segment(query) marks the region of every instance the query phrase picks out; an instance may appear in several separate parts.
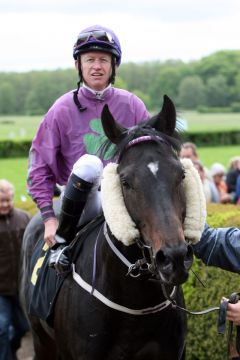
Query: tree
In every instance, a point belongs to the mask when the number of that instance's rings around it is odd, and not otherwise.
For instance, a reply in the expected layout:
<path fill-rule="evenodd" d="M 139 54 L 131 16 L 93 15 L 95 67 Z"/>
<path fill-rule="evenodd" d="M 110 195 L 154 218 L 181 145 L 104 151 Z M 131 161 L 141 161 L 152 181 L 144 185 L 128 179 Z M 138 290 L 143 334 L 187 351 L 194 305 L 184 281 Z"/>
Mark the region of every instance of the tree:
<path fill-rule="evenodd" d="M 200 105 L 203 105 L 205 101 L 205 88 L 202 79 L 198 76 L 186 76 L 181 82 L 179 86 L 178 93 L 178 102 L 181 107 L 188 109 L 192 109 L 196 108 Z"/>
<path fill-rule="evenodd" d="M 14 89 L 14 86 L 9 82 L 5 81 L 1 83 L 0 84 L 0 113 L 3 114 L 10 114 L 14 113 L 15 103 L 15 99 L 16 93 Z"/>
<path fill-rule="evenodd" d="M 230 95 L 230 89 L 228 85 L 227 84 L 227 80 L 225 76 L 221 75 L 217 75 L 217 76 L 212 77 L 207 80 L 205 92 L 206 94 L 206 102 L 208 106 L 213 107 L 223 107 L 229 105 Z"/>

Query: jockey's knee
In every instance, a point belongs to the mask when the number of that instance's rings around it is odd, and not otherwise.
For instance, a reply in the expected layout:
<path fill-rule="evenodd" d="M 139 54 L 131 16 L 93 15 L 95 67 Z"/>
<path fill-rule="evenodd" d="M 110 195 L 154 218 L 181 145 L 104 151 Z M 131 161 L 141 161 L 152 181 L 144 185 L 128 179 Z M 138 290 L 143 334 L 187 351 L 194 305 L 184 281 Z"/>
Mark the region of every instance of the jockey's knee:
<path fill-rule="evenodd" d="M 101 177 L 102 177 L 103 165 L 101 161 L 98 157 L 93 155 L 86 154 L 79 158 L 73 167 L 72 173 L 79 177 L 81 179 L 93 184 L 94 185 L 98 186 L 100 185 Z"/>

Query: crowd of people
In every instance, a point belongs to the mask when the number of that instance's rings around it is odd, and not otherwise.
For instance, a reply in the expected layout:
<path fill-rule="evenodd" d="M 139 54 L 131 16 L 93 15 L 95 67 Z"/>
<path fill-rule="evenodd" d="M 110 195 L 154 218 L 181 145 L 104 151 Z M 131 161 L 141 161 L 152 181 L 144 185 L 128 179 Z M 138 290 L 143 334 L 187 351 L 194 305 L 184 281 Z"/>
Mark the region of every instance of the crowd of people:
<path fill-rule="evenodd" d="M 89 155 L 94 145 L 89 136 L 95 133 L 93 122 L 100 117 L 104 104 L 108 104 L 113 114 L 123 126 L 130 127 L 148 118 L 149 113 L 142 101 L 136 96 L 125 90 L 118 89 L 113 86 L 117 69 L 121 62 L 122 53 L 119 40 L 112 30 L 96 25 L 81 31 L 73 47 L 73 56 L 79 77 L 78 88 L 62 96 L 56 101 L 45 116 L 33 141 L 30 153 L 28 180 L 29 192 L 37 204 L 40 210 L 45 227 L 44 238 L 48 245 L 52 247 L 52 255 L 50 259 L 50 265 L 61 271 L 68 262 L 64 249 L 74 236 L 74 231 L 79 220 L 85 222 L 87 213 L 92 217 L 97 213 L 100 205 L 98 189 L 103 166 L 100 160 L 95 156 Z M 16 358 L 16 350 L 19 346 L 21 338 L 28 328 L 20 308 L 17 288 L 18 272 L 8 265 L 14 264 L 14 268 L 18 266 L 21 243 L 24 231 L 30 219 L 29 215 L 24 212 L 13 207 L 14 190 L 13 185 L 6 180 L 0 180 L 0 228 L 1 234 L 0 253 L 0 360 L 12 360 Z M 181 158 L 190 158 L 193 162 L 200 175 L 202 181 L 207 203 L 234 203 L 240 205 L 240 156 L 231 159 L 229 169 L 225 169 L 221 163 L 214 163 L 209 170 L 200 161 L 196 146 L 192 143 L 184 143 L 180 153 Z M 235 240 L 240 241 L 240 229 L 226 230 L 216 232 L 206 226 L 200 243 L 195 249 L 196 254 L 204 261 L 209 248 L 217 241 L 222 242 L 229 240 L 233 249 Z M 56 218 L 52 205 L 52 201 L 56 187 L 56 183 L 66 186 L 62 200 L 62 209 L 59 222 Z M 227 317 L 234 320 L 235 313 L 240 314 L 240 310 L 232 305 Z M 215 252 L 211 251 L 213 266 L 224 267 L 213 258 Z M 230 264 L 234 260 L 233 256 L 225 267 L 230 271 L 236 271 Z M 218 247 L 216 245 L 213 251 L 217 252 Z M 224 251 L 224 245 L 218 251 Z M 240 271 L 240 266 L 235 268 Z"/>
<path fill-rule="evenodd" d="M 213 163 L 209 169 L 205 167 L 200 160 L 198 155 L 197 148 L 195 144 L 190 142 L 185 142 L 182 146 L 180 153 L 180 158 L 187 158 L 191 159 L 200 176 L 203 186 L 204 192 L 206 199 L 206 203 L 219 203 L 223 204 L 230 203 L 240 205 L 240 155 L 234 157 L 230 159 L 228 169 L 221 163 L 217 162 Z"/>

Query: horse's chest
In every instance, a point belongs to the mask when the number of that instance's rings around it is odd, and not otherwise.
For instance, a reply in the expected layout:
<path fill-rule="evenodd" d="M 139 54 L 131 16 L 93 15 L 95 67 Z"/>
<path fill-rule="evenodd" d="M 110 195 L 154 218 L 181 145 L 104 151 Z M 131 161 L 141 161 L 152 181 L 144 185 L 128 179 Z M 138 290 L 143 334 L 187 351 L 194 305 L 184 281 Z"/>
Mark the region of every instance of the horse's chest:
<path fill-rule="evenodd" d="M 174 338 L 170 333 L 166 332 L 162 326 L 152 318 L 152 321 L 146 321 L 142 318 L 128 317 L 121 319 L 121 317 L 114 318 L 114 316 L 109 319 L 105 318 L 105 321 L 98 323 L 99 324 L 92 333 L 88 336 L 88 353 L 94 351 L 95 353 L 90 355 L 89 359 L 93 359 L 96 355 L 98 360 L 147 360 L 145 359 L 157 360 L 161 359 L 168 360 L 178 360 L 179 351 L 183 346 L 178 333 L 178 339 Z"/>

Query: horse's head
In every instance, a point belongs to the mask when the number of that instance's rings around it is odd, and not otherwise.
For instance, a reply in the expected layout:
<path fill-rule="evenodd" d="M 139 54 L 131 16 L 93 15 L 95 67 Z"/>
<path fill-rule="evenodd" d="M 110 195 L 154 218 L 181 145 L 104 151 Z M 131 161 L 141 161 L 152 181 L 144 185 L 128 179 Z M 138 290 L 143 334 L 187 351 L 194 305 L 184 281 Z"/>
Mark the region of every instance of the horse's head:
<path fill-rule="evenodd" d="M 121 188 L 125 205 L 130 216 L 140 233 L 143 243 L 151 248 L 154 260 L 155 266 L 162 281 L 167 284 L 180 284 L 186 281 L 193 259 L 192 247 L 186 242 L 183 225 L 186 212 L 186 198 L 183 183 L 185 172 L 184 168 L 178 157 L 180 142 L 177 138 L 175 130 L 176 126 L 176 113 L 174 105 L 168 97 L 164 95 L 164 102 L 160 113 L 147 121 L 130 129 L 125 129 L 115 121 L 106 105 L 102 113 L 102 122 L 105 133 L 110 141 L 116 145 L 118 158 L 117 172 L 119 176 Z"/>

